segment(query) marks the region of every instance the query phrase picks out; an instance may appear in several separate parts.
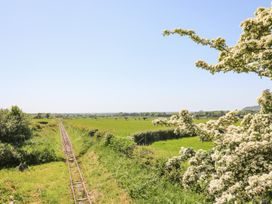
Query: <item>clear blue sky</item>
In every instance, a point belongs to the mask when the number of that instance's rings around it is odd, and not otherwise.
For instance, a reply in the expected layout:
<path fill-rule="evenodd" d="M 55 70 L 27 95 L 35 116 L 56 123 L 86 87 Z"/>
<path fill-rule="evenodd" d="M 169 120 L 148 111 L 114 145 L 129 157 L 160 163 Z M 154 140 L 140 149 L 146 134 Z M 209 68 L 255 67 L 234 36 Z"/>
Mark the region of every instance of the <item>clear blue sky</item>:
<path fill-rule="evenodd" d="M 210 49 L 196 45 L 187 39 L 176 36 L 162 37 L 162 30 L 179 27 L 193 29 L 203 36 L 210 38 L 221 36 L 226 38 L 230 45 L 236 42 L 241 32 L 240 21 L 252 16 L 256 8 L 262 6 L 270 6 L 270 0 L 177 0 L 173 1 L 157 0 L 139 0 L 135 1 L 121 0 L 82 0 L 78 1 L 66 0 L 17 0 L 0 1 L 0 108 L 6 108 L 16 104 L 20 106 L 25 112 L 102 112 L 175 111 L 186 108 L 192 111 L 201 110 L 233 109 L 256 104 L 256 99 L 263 89 L 271 88 L 271 80 L 258 78 L 255 74 L 236 74 L 230 73 L 213 75 L 203 70 L 197 69 L 194 64 L 196 60 L 200 58 L 212 63 L 217 60 L 217 53 Z"/>

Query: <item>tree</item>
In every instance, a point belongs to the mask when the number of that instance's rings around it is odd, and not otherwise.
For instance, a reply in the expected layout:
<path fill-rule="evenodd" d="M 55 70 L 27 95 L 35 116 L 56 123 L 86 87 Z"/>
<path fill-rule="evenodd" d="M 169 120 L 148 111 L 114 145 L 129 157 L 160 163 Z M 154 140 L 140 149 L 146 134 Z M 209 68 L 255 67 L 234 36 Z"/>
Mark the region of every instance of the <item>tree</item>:
<path fill-rule="evenodd" d="M 37 119 L 41 119 L 42 117 L 42 113 L 39 113 L 33 118 Z"/>
<path fill-rule="evenodd" d="M 214 140 L 214 147 L 209 151 L 205 151 L 201 150 L 195 151 L 186 148 L 182 148 L 179 156 L 169 159 L 164 170 L 169 171 L 169 175 L 175 175 L 170 171 L 181 172 L 177 176 L 183 187 L 197 191 L 202 191 L 217 204 L 234 203 L 271 203 L 272 199 L 272 96 L 272 92 L 266 89 L 258 100 L 260 107 L 260 112 L 255 114 L 248 114 L 243 119 L 240 126 L 235 126 L 236 117 L 234 112 L 220 118 L 216 121 L 209 122 L 198 127 L 202 132 L 202 137 Z M 222 38 L 218 38 L 210 40 L 201 37 L 191 30 L 178 29 L 164 31 L 164 35 L 177 34 L 181 36 L 187 36 L 197 43 L 203 45 L 209 46 L 219 51 L 219 58 L 217 64 L 211 65 L 202 60 L 196 61 L 196 66 L 207 70 L 212 73 L 233 71 L 239 73 L 243 72 L 247 73 L 251 72 L 255 73 L 261 77 L 267 77 L 272 79 L 272 8 L 258 8 L 254 18 L 246 20 L 241 24 L 243 31 L 236 45 L 232 46 L 227 46 L 226 41 Z M 185 166 L 187 166 L 186 170 L 180 168 Z"/>
<path fill-rule="evenodd" d="M 31 130 L 29 126 L 29 124 L 28 117 L 16 106 L 12 106 L 11 110 L 5 109 L 0 110 L 0 142 L 5 143 L 9 143 L 15 145 L 21 145 L 23 142 L 31 137 Z"/>
<path fill-rule="evenodd" d="M 49 114 L 51 113 L 46 113 L 45 116 L 45 118 L 49 119 L 51 115 Z"/>
<path fill-rule="evenodd" d="M 239 73 L 243 72 L 247 73 L 252 72 L 257 74 L 261 77 L 267 77 L 272 79 L 272 8 L 259 8 L 255 13 L 255 17 L 250 19 L 245 20 L 241 25 L 243 32 L 240 37 L 236 45 L 232 46 L 228 46 L 225 39 L 219 37 L 215 39 L 206 39 L 201 37 L 191 30 L 179 29 L 169 30 L 165 30 L 163 34 L 166 36 L 173 34 L 177 34 L 181 36 L 187 36 L 197 43 L 205 46 L 209 46 L 219 51 L 218 63 L 213 65 L 207 63 L 207 62 L 200 60 L 196 62 L 196 66 L 205 69 L 209 71 L 213 74 L 217 72 L 226 72 L 233 71 Z"/>

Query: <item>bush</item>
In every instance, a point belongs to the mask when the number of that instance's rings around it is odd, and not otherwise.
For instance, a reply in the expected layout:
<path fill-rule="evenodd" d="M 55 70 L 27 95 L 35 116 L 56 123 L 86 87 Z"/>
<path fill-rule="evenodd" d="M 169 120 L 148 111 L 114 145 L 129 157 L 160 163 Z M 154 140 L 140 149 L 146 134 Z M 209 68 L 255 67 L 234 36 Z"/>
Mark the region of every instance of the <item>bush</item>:
<path fill-rule="evenodd" d="M 7 143 L 18 146 L 22 145 L 25 141 L 31 137 L 31 130 L 29 126 L 29 122 L 26 115 L 16 106 L 12 106 L 11 110 L 5 109 L 1 109 L 0 112 L 0 142 Z"/>
<path fill-rule="evenodd" d="M 22 161 L 29 165 L 40 164 L 55 161 L 59 160 L 56 155 L 55 151 L 48 145 L 34 145 L 34 148 L 33 145 L 29 145 L 25 147 L 24 147 L 21 152 L 22 152 Z"/>
<path fill-rule="evenodd" d="M 185 136 L 187 136 L 179 133 L 176 133 L 175 130 L 171 129 L 170 130 L 166 130 L 150 131 L 137 133 L 131 136 L 136 144 L 141 145 L 149 145 L 153 143 L 154 142 L 163 140 L 174 139 L 180 138 Z"/>
<path fill-rule="evenodd" d="M 265 91 L 259 99 L 259 104 L 261 108 L 259 113 L 246 115 L 241 122 L 240 126 L 231 125 L 232 122 L 235 122 L 232 112 L 214 122 L 213 122 L 215 129 L 220 131 L 210 131 L 211 137 L 215 142 L 215 146 L 208 152 L 201 150 L 194 152 L 187 148 L 183 148 L 179 156 L 169 159 L 166 165 L 166 169 L 180 170 L 181 182 L 182 186 L 191 190 L 200 191 L 206 193 L 216 204 L 231 203 L 271 203 L 272 199 L 272 120 L 272 111 L 271 104 L 272 92 Z M 184 172 L 180 166 L 187 163 L 189 165 Z"/>
<path fill-rule="evenodd" d="M 128 138 L 116 137 L 113 135 L 109 133 L 105 133 L 103 138 L 104 140 L 104 145 L 107 146 L 111 147 L 113 149 L 126 155 L 130 157 L 131 156 L 133 155 L 133 152 L 136 146 L 136 145 L 133 141 Z"/>
<path fill-rule="evenodd" d="M 9 167 L 18 165 L 20 162 L 20 155 L 17 151 L 12 145 L 8 144 L 6 144 L 0 143 L 0 167 Z"/>
<path fill-rule="evenodd" d="M 98 131 L 98 129 L 91 129 L 93 130 L 89 130 L 89 136 L 91 137 L 95 136 L 95 135 Z"/>

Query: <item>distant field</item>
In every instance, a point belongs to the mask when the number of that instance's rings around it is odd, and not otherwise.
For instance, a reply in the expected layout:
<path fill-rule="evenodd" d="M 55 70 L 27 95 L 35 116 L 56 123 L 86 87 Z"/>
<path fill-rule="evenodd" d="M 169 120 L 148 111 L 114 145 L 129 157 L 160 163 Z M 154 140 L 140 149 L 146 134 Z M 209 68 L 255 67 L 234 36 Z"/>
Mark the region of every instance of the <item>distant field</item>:
<path fill-rule="evenodd" d="M 130 119 L 126 120 L 123 118 L 113 119 L 115 118 L 100 118 L 94 119 L 86 118 L 88 119 L 82 118 L 78 118 L 80 119 L 66 119 L 65 122 L 69 125 L 73 126 L 73 127 L 89 129 L 98 129 L 101 131 L 108 131 L 114 134 L 114 135 L 123 137 L 128 136 L 136 132 L 144 131 L 149 130 L 153 130 L 166 129 L 165 127 L 161 127 L 155 126 L 152 125 L 152 119 L 143 120 L 143 119 L 139 120 L 138 118 L 128 118 Z"/>
<path fill-rule="evenodd" d="M 152 124 L 152 120 L 154 119 L 148 119 L 144 120 L 137 117 L 132 117 L 127 119 L 127 120 L 123 118 L 100 118 L 98 117 L 97 119 L 87 118 L 83 118 L 67 119 L 66 118 L 65 123 L 74 127 L 88 129 L 98 129 L 101 131 L 108 131 L 114 134 L 114 135 L 123 137 L 128 136 L 134 133 L 143 131 L 154 130 L 167 129 L 167 127 L 157 126 L 153 126 Z M 206 122 L 210 119 L 199 119 L 194 121 L 196 122 L 194 123 L 201 123 Z"/>

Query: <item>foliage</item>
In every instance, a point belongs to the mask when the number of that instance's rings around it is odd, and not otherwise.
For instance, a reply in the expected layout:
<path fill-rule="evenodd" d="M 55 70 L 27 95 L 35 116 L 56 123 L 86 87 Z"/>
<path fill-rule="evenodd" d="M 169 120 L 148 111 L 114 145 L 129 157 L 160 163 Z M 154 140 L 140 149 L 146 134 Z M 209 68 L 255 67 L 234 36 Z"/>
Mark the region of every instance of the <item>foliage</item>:
<path fill-rule="evenodd" d="M 219 124 L 225 121 L 219 136 L 216 131 L 210 133 L 215 141 L 215 146 L 212 150 L 207 152 L 200 150 L 191 155 L 187 155 L 188 149 L 183 149 L 180 155 L 169 160 L 166 166 L 169 170 L 169 166 L 175 170 L 180 170 L 180 174 L 182 185 L 187 188 L 205 192 L 218 203 L 240 202 L 272 200 L 271 194 L 272 192 L 271 180 L 272 164 L 272 112 L 266 111 L 265 114 L 263 110 L 269 110 L 270 103 L 266 103 L 272 96 L 272 92 L 265 91 L 259 99 L 261 109 L 260 113 L 254 115 L 248 114 L 242 121 L 240 126 L 235 126 L 231 125 L 233 121 L 233 116 L 225 117 L 224 120 L 219 120 L 213 124 Z M 185 171 L 175 164 L 184 162 L 184 158 L 188 160 L 189 166 Z"/>
<path fill-rule="evenodd" d="M 260 107 L 260 112 L 254 115 L 250 114 L 245 116 L 240 126 L 231 125 L 234 121 L 235 117 L 230 113 L 223 124 L 220 120 L 199 127 L 205 133 L 202 135 L 208 136 L 213 139 L 216 145 L 211 151 L 198 151 L 188 159 L 189 166 L 182 175 L 182 185 L 187 188 L 205 192 L 212 199 L 217 203 L 243 203 L 253 201 L 253 202 L 270 203 L 272 200 L 272 187 L 271 183 L 272 177 L 272 106 L 272 93 L 266 89 L 258 100 Z M 179 34 L 181 36 L 187 36 L 197 43 L 203 45 L 209 46 L 219 51 L 219 58 L 217 64 L 211 65 L 201 60 L 196 63 L 196 66 L 207 70 L 212 73 L 233 71 L 239 73 L 243 72 L 247 73 L 251 72 L 255 73 L 261 77 L 267 77 L 272 79 L 272 8 L 258 8 L 254 18 L 248 19 L 241 24 L 243 31 L 236 45 L 229 47 L 223 38 L 219 38 L 211 40 L 202 38 L 192 30 L 176 29 L 172 31 L 166 30 L 163 35 Z M 183 150 L 179 158 L 184 158 L 186 155 Z"/>
<path fill-rule="evenodd" d="M 18 165 L 20 163 L 20 159 L 21 157 L 17 150 L 11 145 L 10 144 L 6 144 L 0 143 L 0 168 L 5 166 L 6 167 L 10 167 L 16 165 Z"/>
<path fill-rule="evenodd" d="M 108 146 L 112 148 L 116 151 L 120 152 L 130 157 L 131 156 L 132 156 L 134 150 L 136 146 L 136 145 L 131 139 L 122 137 L 116 137 L 111 134 L 106 134 L 104 139 L 105 143 L 104 141 L 105 146 Z"/>
<path fill-rule="evenodd" d="M 27 116 L 16 106 L 12 106 L 11 110 L 5 109 L 1 109 L 0 112 L 0 142 L 4 143 L 8 143 L 13 145 L 18 146 L 22 145 L 25 141 L 31 137 L 31 130 L 29 127 L 29 122 Z"/>
<path fill-rule="evenodd" d="M 214 65 L 210 65 L 204 61 L 200 60 L 196 62 L 196 66 L 207 70 L 212 73 L 233 71 L 238 73 L 245 72 L 252 72 L 257 74 L 262 77 L 268 77 L 272 79 L 272 18 L 272 8 L 261 8 L 257 9 L 256 13 L 254 18 L 246 19 L 241 25 L 243 32 L 240 37 L 236 45 L 232 46 L 227 46 L 225 39 L 220 37 L 212 40 L 206 39 L 199 36 L 192 30 L 179 29 L 175 29 L 171 31 L 167 30 L 163 34 L 167 36 L 173 34 L 177 34 L 181 36 L 187 36 L 192 39 L 196 43 L 214 48 L 219 51 L 218 63 Z"/>
<path fill-rule="evenodd" d="M 36 144 L 32 143 L 28 145 L 23 147 L 22 150 L 22 160 L 26 163 L 30 165 L 46 163 L 54 161 L 58 161 L 59 159 L 56 154 L 54 150 L 50 145 L 51 144 Z"/>

